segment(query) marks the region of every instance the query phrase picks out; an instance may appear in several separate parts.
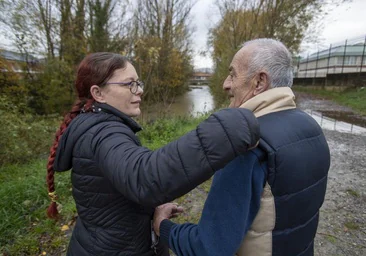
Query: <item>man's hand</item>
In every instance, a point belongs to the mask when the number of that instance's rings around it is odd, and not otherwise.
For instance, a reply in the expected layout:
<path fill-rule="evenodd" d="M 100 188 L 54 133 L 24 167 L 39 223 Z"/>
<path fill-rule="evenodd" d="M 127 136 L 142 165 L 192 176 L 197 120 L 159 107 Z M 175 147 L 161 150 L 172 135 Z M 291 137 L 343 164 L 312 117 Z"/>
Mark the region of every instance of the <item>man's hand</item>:
<path fill-rule="evenodd" d="M 153 223 L 154 230 L 157 235 L 160 236 L 160 226 L 161 222 L 165 219 L 170 219 L 178 216 L 178 214 L 183 212 L 184 211 L 183 208 L 178 206 L 178 204 L 174 203 L 166 203 L 155 208 L 154 218 Z"/>

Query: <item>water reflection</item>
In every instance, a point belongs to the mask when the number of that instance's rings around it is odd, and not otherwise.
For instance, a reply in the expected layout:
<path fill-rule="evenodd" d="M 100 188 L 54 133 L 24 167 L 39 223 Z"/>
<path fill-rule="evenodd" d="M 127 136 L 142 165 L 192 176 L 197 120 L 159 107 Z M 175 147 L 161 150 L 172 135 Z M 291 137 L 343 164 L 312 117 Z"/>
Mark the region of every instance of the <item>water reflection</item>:
<path fill-rule="evenodd" d="M 188 109 L 188 113 L 194 116 L 211 111 L 214 107 L 214 102 L 213 97 L 211 94 L 209 86 L 190 86 L 190 91 L 184 95 L 185 99 L 185 102 L 191 107 Z"/>
<path fill-rule="evenodd" d="M 190 115 L 195 117 L 203 113 L 213 110 L 215 106 L 213 97 L 211 94 L 209 86 L 204 85 L 198 86 L 190 85 L 189 90 L 185 94 L 178 97 L 173 100 L 173 102 L 168 104 L 158 103 L 148 106 L 142 106 L 142 113 L 138 120 L 141 121 L 155 120 L 155 119 L 163 117 L 175 116 Z"/>
<path fill-rule="evenodd" d="M 344 111 L 324 110 L 320 111 L 318 112 L 320 112 L 325 116 L 329 117 L 330 118 L 336 119 L 337 121 L 341 121 L 359 126 L 366 128 L 366 118 L 361 115 L 352 112 Z"/>
<path fill-rule="evenodd" d="M 348 133 L 363 135 L 366 135 L 366 128 L 349 123 L 341 121 L 328 117 L 324 115 L 320 112 L 314 111 L 308 109 L 304 111 L 312 116 L 318 123 L 322 128 L 329 130 L 333 130 L 341 132 Z"/>

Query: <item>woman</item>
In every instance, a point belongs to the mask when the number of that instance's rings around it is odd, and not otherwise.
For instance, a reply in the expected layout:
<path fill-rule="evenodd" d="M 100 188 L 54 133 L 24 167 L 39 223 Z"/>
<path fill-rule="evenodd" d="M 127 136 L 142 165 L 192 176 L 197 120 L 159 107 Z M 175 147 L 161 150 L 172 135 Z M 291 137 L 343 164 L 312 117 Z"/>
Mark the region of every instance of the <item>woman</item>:
<path fill-rule="evenodd" d="M 78 217 L 69 246 L 68 255 L 168 255 L 168 249 L 162 247 L 152 238 L 151 221 L 155 207 L 185 194 L 209 178 L 218 170 L 238 155 L 244 153 L 258 141 L 259 133 L 257 121 L 250 111 L 243 109 L 231 109 L 223 110 L 212 115 L 194 130 L 177 140 L 155 151 L 142 147 L 135 133 L 142 129 L 131 117 L 139 116 L 143 84 L 138 78 L 135 68 L 121 55 L 110 53 L 95 53 L 89 55 L 80 63 L 75 84 L 78 100 L 66 116 L 57 133 L 55 141 L 52 147 L 47 167 L 47 179 L 49 194 L 53 202 L 48 210 L 48 216 L 54 219 L 57 215 L 54 182 L 54 170 L 61 171 L 72 169 L 72 189 L 78 213 Z"/>

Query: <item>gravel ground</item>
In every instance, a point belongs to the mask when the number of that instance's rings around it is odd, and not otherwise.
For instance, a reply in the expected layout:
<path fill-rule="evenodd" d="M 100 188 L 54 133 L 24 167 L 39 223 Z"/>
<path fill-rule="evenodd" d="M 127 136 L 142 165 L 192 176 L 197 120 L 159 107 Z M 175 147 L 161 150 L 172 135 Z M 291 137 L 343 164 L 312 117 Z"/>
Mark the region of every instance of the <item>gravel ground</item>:
<path fill-rule="evenodd" d="M 366 195 L 366 136 L 360 136 L 324 130 L 331 152 L 331 167 L 329 173 L 327 191 L 325 201 L 321 209 L 320 221 L 316 238 L 315 251 L 315 255 L 319 256 L 334 255 L 366 255 L 366 207 L 365 209 Z"/>
<path fill-rule="evenodd" d="M 344 133 L 323 129 L 331 151 L 331 164 L 326 195 L 324 203 L 321 209 L 319 225 L 317 235 L 315 241 L 315 256 L 341 256 L 366 255 L 366 161 L 366 134 L 358 135 L 348 133 Z M 325 116 L 325 111 L 329 111 L 337 114 L 349 122 L 353 121 L 359 125 L 364 126 L 365 117 L 353 112 L 351 109 L 337 104 L 331 101 L 316 97 L 303 93 L 296 93 L 298 107 L 304 110 L 323 111 Z M 209 182 L 206 182 L 194 190 L 189 193 L 184 197 L 177 200 L 187 211 L 177 221 L 182 222 L 188 221 L 197 223 L 201 211 L 209 189 Z"/>
<path fill-rule="evenodd" d="M 331 164 L 325 201 L 321 209 L 320 221 L 315 242 L 315 256 L 337 256 L 366 255 L 366 146 L 366 134 L 358 135 L 327 130 L 323 129 L 330 148 L 331 156 Z M 301 93 L 296 93 L 298 107 L 304 110 L 309 109 L 316 111 L 329 111 L 336 112 L 341 116 L 347 116 L 348 121 L 363 125 L 366 118 L 355 113 L 349 108 L 338 105 L 331 101 Z"/>

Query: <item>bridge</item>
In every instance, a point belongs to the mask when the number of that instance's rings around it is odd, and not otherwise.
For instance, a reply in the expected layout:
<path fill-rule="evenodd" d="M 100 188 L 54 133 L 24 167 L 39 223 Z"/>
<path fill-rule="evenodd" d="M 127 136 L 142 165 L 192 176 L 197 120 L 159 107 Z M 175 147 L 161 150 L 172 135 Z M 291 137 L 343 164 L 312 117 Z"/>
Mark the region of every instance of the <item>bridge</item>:
<path fill-rule="evenodd" d="M 190 85 L 209 85 L 209 81 L 210 82 L 207 78 L 207 80 L 195 79 L 190 79 L 189 82 Z"/>
<path fill-rule="evenodd" d="M 189 82 L 192 85 L 208 85 L 211 77 L 212 75 L 212 73 L 204 72 L 194 72 Z"/>

